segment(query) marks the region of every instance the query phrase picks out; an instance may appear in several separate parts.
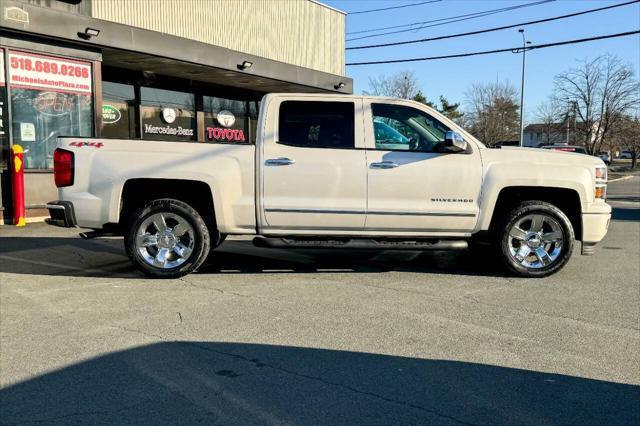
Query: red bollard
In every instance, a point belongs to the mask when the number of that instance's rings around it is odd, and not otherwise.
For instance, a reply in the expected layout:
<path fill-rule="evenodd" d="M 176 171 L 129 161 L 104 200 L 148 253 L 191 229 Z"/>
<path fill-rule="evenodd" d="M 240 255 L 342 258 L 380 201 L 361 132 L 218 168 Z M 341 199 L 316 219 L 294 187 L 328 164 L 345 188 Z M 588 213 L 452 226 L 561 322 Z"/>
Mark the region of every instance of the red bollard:
<path fill-rule="evenodd" d="M 26 226 L 25 198 L 24 195 L 24 171 L 23 150 L 21 146 L 14 144 L 12 147 L 12 172 L 13 206 L 13 210 L 14 224 L 17 226 Z"/>

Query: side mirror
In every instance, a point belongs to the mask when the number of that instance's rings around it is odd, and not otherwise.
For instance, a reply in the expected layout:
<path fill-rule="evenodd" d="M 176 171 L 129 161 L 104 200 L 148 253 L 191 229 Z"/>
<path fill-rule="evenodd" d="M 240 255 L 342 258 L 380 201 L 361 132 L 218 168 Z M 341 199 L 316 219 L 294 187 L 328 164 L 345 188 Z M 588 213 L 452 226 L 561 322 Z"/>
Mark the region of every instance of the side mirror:
<path fill-rule="evenodd" d="M 468 145 L 466 141 L 462 137 L 459 133 L 452 131 L 447 131 L 445 136 L 444 147 L 445 151 L 452 152 L 463 152 L 467 150 Z"/>

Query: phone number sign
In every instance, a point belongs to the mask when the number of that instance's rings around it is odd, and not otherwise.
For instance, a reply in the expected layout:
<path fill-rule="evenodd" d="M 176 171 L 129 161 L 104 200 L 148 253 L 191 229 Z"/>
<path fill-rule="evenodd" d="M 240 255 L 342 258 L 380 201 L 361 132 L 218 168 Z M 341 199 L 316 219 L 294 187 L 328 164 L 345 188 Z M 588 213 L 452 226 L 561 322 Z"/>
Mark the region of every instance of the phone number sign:
<path fill-rule="evenodd" d="M 91 63 L 87 62 L 34 54 L 16 51 L 9 51 L 9 83 L 14 87 L 19 87 L 31 89 L 41 89 L 90 95 L 92 92 Z"/>

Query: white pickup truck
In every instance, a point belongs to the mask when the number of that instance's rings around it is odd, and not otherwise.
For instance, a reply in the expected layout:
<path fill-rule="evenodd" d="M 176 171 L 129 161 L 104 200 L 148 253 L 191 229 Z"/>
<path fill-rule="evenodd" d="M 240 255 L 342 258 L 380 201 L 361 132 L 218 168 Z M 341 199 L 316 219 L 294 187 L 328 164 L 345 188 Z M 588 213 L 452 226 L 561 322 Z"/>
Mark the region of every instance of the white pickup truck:
<path fill-rule="evenodd" d="M 607 232 L 612 209 L 605 203 L 607 168 L 597 157 L 535 149 L 512 148 L 490 149 L 447 118 L 427 106 L 412 101 L 378 97 L 304 94 L 267 94 L 261 101 L 256 144 L 240 143 L 233 137 L 225 143 L 169 142 L 161 141 L 60 138 L 54 157 L 54 173 L 60 200 L 48 203 L 51 224 L 95 229 L 94 236 L 102 233 L 123 234 L 127 253 L 136 268 L 153 277 L 176 277 L 195 271 L 227 235 L 255 235 L 254 245 L 276 248 L 342 248 L 390 250 L 435 250 L 464 249 L 475 240 L 489 241 L 512 273 L 526 277 L 542 277 L 558 271 L 569 261 L 576 239 L 582 242 L 582 254 L 589 254 Z M 222 127 L 230 122 L 227 111 L 218 118 Z"/>

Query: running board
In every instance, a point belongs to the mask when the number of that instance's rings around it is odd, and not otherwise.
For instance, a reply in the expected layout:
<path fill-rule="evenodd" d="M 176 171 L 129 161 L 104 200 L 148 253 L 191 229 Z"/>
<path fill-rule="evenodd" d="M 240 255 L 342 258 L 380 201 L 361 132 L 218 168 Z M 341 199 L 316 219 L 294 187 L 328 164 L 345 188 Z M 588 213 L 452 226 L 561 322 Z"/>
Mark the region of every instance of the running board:
<path fill-rule="evenodd" d="M 352 249 L 398 250 L 464 250 L 468 248 L 468 242 L 465 240 L 441 239 L 417 239 L 413 240 L 391 239 L 338 238 L 334 239 L 310 238 L 278 238 L 254 237 L 253 244 L 258 247 L 286 249 L 290 248 L 303 249 L 323 249 L 327 248 Z"/>

